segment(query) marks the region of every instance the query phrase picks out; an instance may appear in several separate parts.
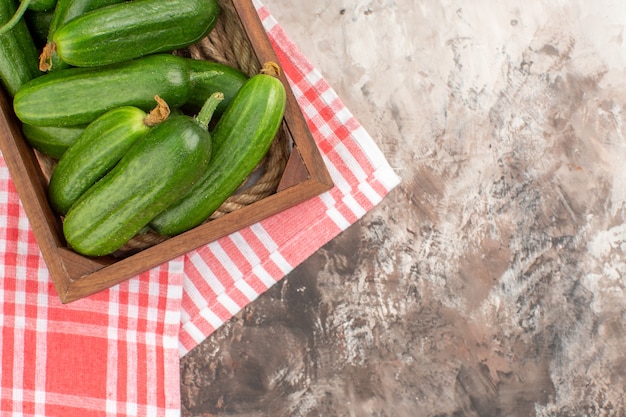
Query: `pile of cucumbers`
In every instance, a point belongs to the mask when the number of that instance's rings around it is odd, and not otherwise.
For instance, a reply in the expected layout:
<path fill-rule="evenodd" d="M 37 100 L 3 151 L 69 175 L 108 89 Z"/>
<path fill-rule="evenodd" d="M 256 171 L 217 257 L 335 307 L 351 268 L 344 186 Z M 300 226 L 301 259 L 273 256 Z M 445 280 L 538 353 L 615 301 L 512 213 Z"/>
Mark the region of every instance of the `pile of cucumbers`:
<path fill-rule="evenodd" d="M 189 230 L 204 222 L 246 179 L 267 152 L 282 123 L 286 101 L 285 88 L 277 76 L 280 70 L 275 63 L 268 63 L 256 74 L 249 76 L 228 65 L 174 55 L 172 51 L 190 46 L 209 34 L 222 12 L 216 0 L 23 0 L 19 5 L 12 0 L 0 0 L 0 75 L 4 89 L 13 99 L 13 108 L 22 125 L 24 136 L 32 147 L 58 161 L 50 179 L 48 194 L 51 206 L 63 219 L 63 231 L 69 247 L 85 256 L 102 256 L 114 253 L 140 232 L 151 230 L 164 236 L 174 236 Z"/>

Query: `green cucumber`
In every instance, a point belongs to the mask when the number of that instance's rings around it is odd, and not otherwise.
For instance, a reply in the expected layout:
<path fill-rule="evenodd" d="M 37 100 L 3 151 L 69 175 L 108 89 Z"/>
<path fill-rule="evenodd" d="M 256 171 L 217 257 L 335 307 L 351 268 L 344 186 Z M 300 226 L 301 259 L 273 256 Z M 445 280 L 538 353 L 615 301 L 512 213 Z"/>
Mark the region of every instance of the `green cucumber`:
<path fill-rule="evenodd" d="M 157 215 L 184 195 L 205 172 L 211 156 L 212 147 L 211 136 L 208 130 L 208 124 L 221 95 L 215 94 L 210 97 L 199 115 L 195 118 L 184 115 L 172 116 L 153 128 L 133 145 L 115 167 L 100 180 L 86 191 L 71 208 L 64 219 L 63 230 L 68 244 L 75 252 L 88 256 L 102 256 L 113 253 L 125 244 Z"/>
<path fill-rule="evenodd" d="M 178 107 L 185 103 L 190 93 L 189 71 L 186 60 L 169 54 L 162 54 L 97 68 L 71 68 L 50 73 L 40 76 L 23 86 L 15 96 L 14 103 L 14 110 L 18 118 L 24 123 L 43 126 L 66 126 L 90 123 L 96 118 L 113 108 L 126 105 L 138 107 L 145 111 L 150 110 L 154 103 L 154 96 L 158 95 L 172 107 Z"/>
<path fill-rule="evenodd" d="M 22 124 L 22 129 L 24 137 L 32 147 L 45 155 L 55 159 L 60 159 L 67 150 L 78 138 L 83 132 L 87 125 L 67 126 L 39 126 Z M 184 114 L 179 108 L 170 108 L 171 115 L 178 114 Z"/>
<path fill-rule="evenodd" d="M 257 74 L 250 78 L 238 92 L 231 104 L 220 118 L 212 133 L 213 137 L 213 155 L 206 173 L 188 194 L 150 222 L 150 227 L 158 233 L 167 236 L 177 235 L 202 223 L 235 191 L 250 174 L 267 152 L 278 131 L 283 119 L 286 97 L 284 86 L 278 78 L 267 74 Z"/>
<path fill-rule="evenodd" d="M 56 30 L 52 37 L 53 52 L 64 62 L 73 66 L 100 66 L 124 61 L 155 53 L 170 51 L 189 46 L 206 36 L 214 27 L 221 10 L 216 0 L 138 0 L 130 2 L 124 2 L 96 9 L 75 18 Z"/>
<path fill-rule="evenodd" d="M 58 0 L 46 35 L 46 44 L 41 55 L 40 66 L 41 71 L 57 70 L 67 68 L 71 65 L 62 61 L 54 51 L 52 40 L 55 32 L 69 21 L 90 11 L 114 4 L 122 2 L 126 0 Z"/>
<path fill-rule="evenodd" d="M 64 127 L 46 126 L 39 126 L 23 124 L 21 129 L 26 140 L 33 148 L 50 157 L 59 160 L 66 151 L 77 139 L 83 132 L 86 126 L 82 125 Z"/>
<path fill-rule="evenodd" d="M 201 72 L 192 59 L 166 54 L 157 54 L 121 63 L 95 68 L 70 68 L 45 74 L 25 84 L 15 96 L 13 107 L 18 118 L 24 123 L 42 126 L 67 126 L 89 123 L 110 109 L 126 105 L 138 107 L 146 111 L 152 107 L 154 95 L 158 95 L 172 107 L 179 107 L 198 95 L 194 90 L 202 91 L 206 98 L 211 93 L 220 91 L 219 84 L 234 84 L 230 77 L 240 77 L 236 70 L 224 65 L 206 61 Z M 230 88 L 225 90 L 224 101 L 229 103 L 235 94 Z M 190 64 L 196 65 L 196 69 L 192 72 Z"/>
<path fill-rule="evenodd" d="M 12 28 L 0 36 L 0 78 L 3 86 L 10 96 L 14 96 L 21 87 L 27 82 L 41 74 L 38 70 L 37 64 L 38 58 L 38 53 L 32 37 L 28 29 L 24 20 L 19 20 L 13 24 Z M 13 0 L 0 0 L 0 23 L 8 23 L 16 10 L 15 4 Z"/>
<path fill-rule="evenodd" d="M 48 11 L 54 9 L 58 0 L 30 0 L 27 5 L 27 9 L 40 12 L 43 11 Z M 20 3 L 24 3 L 27 1 L 23 0 Z"/>
<path fill-rule="evenodd" d="M 48 36 L 51 39 L 56 31 L 62 27 L 71 20 L 88 12 L 107 6 L 114 4 L 125 2 L 127 0 L 58 0 L 57 2 L 49 29 Z"/>
<path fill-rule="evenodd" d="M 196 60 L 190 59 L 189 62 L 191 89 L 191 94 L 186 102 L 185 107 L 191 112 L 197 112 L 202 106 L 207 97 L 213 93 L 218 91 L 223 93 L 225 98 L 218 106 L 215 112 L 216 115 L 221 115 L 225 110 L 241 87 L 249 77 L 241 71 L 233 67 L 215 62 L 203 60 Z M 210 74 L 213 72 L 218 72 L 216 76 L 207 77 L 206 74 Z"/>
<path fill-rule="evenodd" d="M 151 127 L 161 122 L 162 117 L 151 121 L 147 113 L 137 107 L 129 106 L 123 106 L 111 110 L 104 114 L 88 125 L 82 134 L 60 159 L 50 179 L 48 190 L 48 195 L 51 206 L 59 214 L 64 215 L 86 190 L 113 168 L 139 138 L 148 133 Z M 167 117 L 169 108 L 161 101 L 158 110 L 163 106 L 166 110 L 163 118 Z"/>

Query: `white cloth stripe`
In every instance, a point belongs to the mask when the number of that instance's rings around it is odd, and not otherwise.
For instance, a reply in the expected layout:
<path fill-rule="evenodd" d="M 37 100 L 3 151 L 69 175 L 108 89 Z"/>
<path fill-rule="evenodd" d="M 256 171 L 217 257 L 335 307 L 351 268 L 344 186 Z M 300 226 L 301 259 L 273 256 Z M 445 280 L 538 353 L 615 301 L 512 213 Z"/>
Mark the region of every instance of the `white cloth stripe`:
<path fill-rule="evenodd" d="M 103 406 L 105 406 L 105 401 L 101 398 L 97 398 L 80 396 L 68 394 L 63 394 L 55 392 L 49 392 L 47 395 L 47 404 L 51 405 L 60 406 L 65 406 L 70 405 L 77 404 L 84 408 L 92 410 L 102 410 Z M 27 390 L 26 393 L 30 394 L 31 392 Z"/>
<path fill-rule="evenodd" d="M 48 278 L 45 267 L 38 270 L 38 290 L 39 294 L 38 298 L 37 311 L 36 342 L 36 349 L 35 368 L 36 372 L 35 379 L 35 413 L 41 416 L 45 416 L 46 392 L 46 366 L 47 354 L 48 308 L 48 298 L 42 295 L 47 293 Z"/>
<path fill-rule="evenodd" d="M 259 258 L 250 245 L 240 232 L 235 232 L 229 237 L 237 247 L 242 254 L 250 264 L 253 267 L 259 264 L 260 260 Z"/>
<path fill-rule="evenodd" d="M 185 331 L 195 342 L 199 344 L 200 343 L 204 340 L 205 336 L 203 332 L 191 321 L 184 323 L 182 327 Z M 207 310 L 208 309 L 205 309 L 201 310 L 201 316 L 203 311 Z"/>
<path fill-rule="evenodd" d="M 129 280 L 127 286 L 128 284 L 129 299 L 127 307 L 128 308 L 127 317 L 132 320 L 136 321 L 139 316 L 138 296 L 139 290 L 139 280 Z"/>
<path fill-rule="evenodd" d="M 252 231 L 256 236 L 259 240 L 270 253 L 274 252 L 278 250 L 278 246 L 264 228 L 261 223 L 256 223 L 250 227 Z"/>
<path fill-rule="evenodd" d="M 119 358 L 118 351 L 118 338 L 119 314 L 119 292 L 117 288 L 110 289 L 109 308 L 108 335 L 107 340 L 107 358 L 106 381 L 107 389 L 106 410 L 107 416 L 116 416 L 118 412 L 116 397 L 117 399 L 118 362 Z"/>
<path fill-rule="evenodd" d="M 279 251 L 277 251 L 270 254 L 270 258 L 276 265 L 281 271 L 285 275 L 289 273 L 293 268 L 289 263 L 283 256 Z"/>
<path fill-rule="evenodd" d="M 214 313 L 210 309 L 206 308 L 200 312 L 201 317 L 205 320 L 215 329 L 219 327 L 223 324 L 223 320 L 222 320 Z M 201 335 L 201 341 L 203 340 L 205 336 Z"/>
<path fill-rule="evenodd" d="M 316 107 L 310 103 L 302 101 L 300 104 L 301 109 L 305 115 L 308 119 L 319 127 L 324 125 L 323 122 Z M 302 100 L 305 100 L 305 96 L 301 96 Z M 298 91 L 302 94 L 301 90 Z"/>
<path fill-rule="evenodd" d="M 381 185 L 382 184 L 386 189 L 390 190 L 397 186 L 401 182 L 401 178 L 395 174 L 393 170 L 390 165 L 385 164 L 375 171 L 373 175 Z"/>
<path fill-rule="evenodd" d="M 130 387 L 127 387 L 127 394 L 128 396 L 126 404 L 126 412 L 127 416 L 138 416 L 138 409 L 137 402 L 136 391 L 131 391 Z"/>
<path fill-rule="evenodd" d="M 337 100 L 338 97 L 334 90 L 330 88 L 320 94 L 320 98 L 328 105 L 331 106 L 335 100 Z"/>
<path fill-rule="evenodd" d="M 333 132 L 331 128 L 328 124 L 323 124 L 319 126 L 318 127 L 318 131 L 323 137 L 328 139 L 329 138 L 332 136 L 333 136 Z"/>
<path fill-rule="evenodd" d="M 0 399 L 6 397 L 6 395 L 4 391 L 4 384 L 0 384 Z M 2 352 L 4 348 L 4 339 L 2 336 L 2 332 L 0 332 L 0 352 Z M 0 366 L 0 380 L 1 382 L 4 378 L 4 373 L 5 371 L 4 366 Z M 0 326 L 4 327 L 5 323 L 3 314 L 0 314 Z M 3 305 L 4 300 L 0 296 L 0 305 Z M 1 290 L 0 293 L 2 292 Z"/>
<path fill-rule="evenodd" d="M 275 20 L 272 15 L 267 14 L 267 16 L 266 17 L 262 19 L 262 24 L 264 28 L 267 32 L 270 32 L 277 24 L 276 18 Z M 263 7 L 261 3 L 257 0 L 253 0 L 253 4 L 258 11 L 261 7 Z"/>
<path fill-rule="evenodd" d="M 18 255 L 26 256 L 29 252 L 28 237 L 28 233 L 30 229 L 30 224 L 26 215 L 25 215 L 23 207 L 20 206 L 20 215 L 18 219 L 18 234 L 17 251 Z"/>
<path fill-rule="evenodd" d="M 168 335 L 164 335 L 163 338 L 163 345 L 164 349 L 169 350 L 173 350 L 178 348 L 178 340 L 179 340 L 177 336 Z"/>
<path fill-rule="evenodd" d="M 325 157 L 324 160 L 328 171 L 333 181 L 335 187 L 339 189 L 343 195 L 348 194 L 352 191 L 352 186 L 345 178 L 340 172 L 335 165 L 331 160 Z"/>
<path fill-rule="evenodd" d="M 348 149 L 343 142 L 342 142 L 335 145 L 334 149 L 340 157 L 345 165 L 349 167 L 349 171 L 354 175 L 359 183 L 366 181 L 368 176 L 367 175 L 363 168 Z"/>
<path fill-rule="evenodd" d="M 335 112 L 335 116 L 339 122 L 343 125 L 346 125 L 349 121 L 354 120 L 354 118 L 352 114 L 348 108 L 346 107 L 342 107 L 339 111 Z M 335 93 L 335 96 L 332 101 L 334 101 L 339 98 L 338 97 Z M 351 132 L 353 135 L 354 137 L 354 132 Z M 331 91 L 333 91 L 334 92 L 335 91 L 331 89 Z"/>
<path fill-rule="evenodd" d="M 179 325 L 181 316 L 179 310 L 166 309 L 165 314 L 163 320 L 166 325 Z M 167 285 L 167 300 L 182 300 L 183 287 L 179 285 Z M 170 269 L 169 272 L 178 275 L 182 274 L 182 267 L 178 269 L 181 271 L 181 272 L 176 272 Z M 172 261 L 168 264 L 171 266 L 174 261 Z M 179 261 L 174 262 L 179 264 Z"/>
<path fill-rule="evenodd" d="M 155 302 L 155 303 L 151 303 L 149 304 L 155 306 L 156 301 L 160 293 L 160 286 L 158 281 L 156 280 L 150 280 L 148 283 L 148 294 L 151 300 Z"/>
<path fill-rule="evenodd" d="M 159 293 L 160 286 L 157 280 L 150 280 L 148 283 L 148 308 L 146 312 L 147 323 L 143 341 L 146 351 L 146 375 L 145 392 L 147 404 L 157 404 L 158 399 L 156 391 L 153 387 L 157 387 L 159 383 L 157 375 L 157 371 L 159 367 L 157 360 L 157 323 L 160 318 L 158 309 L 156 307 L 159 303 Z M 154 410 L 148 412 L 154 414 Z"/>
<path fill-rule="evenodd" d="M 361 183 L 358 188 L 361 193 L 365 196 L 372 205 L 375 205 L 379 203 L 382 199 L 382 198 L 373 188 L 369 183 Z"/>
<path fill-rule="evenodd" d="M 374 170 L 388 164 L 388 163 L 381 150 L 373 140 L 367 131 L 361 126 L 359 128 L 352 132 L 355 142 L 361 149 L 368 159 L 373 165 Z M 391 178 L 395 177 L 394 173 L 390 171 L 387 172 Z"/>
<path fill-rule="evenodd" d="M 183 288 L 182 284 L 184 275 L 184 261 L 185 257 L 181 256 L 171 261 L 167 264 L 168 281 L 166 302 L 165 307 L 164 331 L 162 335 L 162 342 L 164 351 L 163 362 L 156 365 L 164 370 L 164 377 L 161 383 L 165 390 L 165 402 L 166 414 L 171 410 L 175 410 L 180 417 L 180 393 L 179 389 L 180 384 L 179 363 L 179 348 L 180 344 L 179 340 L 182 303 Z M 172 280 L 176 277 L 176 281 Z"/>
<path fill-rule="evenodd" d="M 180 321 L 182 325 L 182 323 L 186 323 L 192 320 L 189 312 L 184 308 L 182 308 L 180 313 L 181 317 Z M 185 281 L 189 281 L 189 279 L 185 279 Z"/>
<path fill-rule="evenodd" d="M 347 229 L 350 225 L 350 224 L 345 218 L 337 209 L 336 207 L 333 207 L 326 212 L 327 215 L 342 231 Z"/>
<path fill-rule="evenodd" d="M 209 249 L 214 255 L 232 278 L 233 280 L 237 280 L 242 278 L 243 276 L 242 272 L 239 270 L 230 257 L 218 241 L 208 244 Z"/>
<path fill-rule="evenodd" d="M 0 267 L 0 277 L 6 277 L 5 268 L 4 268 L 7 245 L 7 239 L 5 235 L 0 238 L 0 260 L 2 260 Z M 5 324 L 9 326 L 11 324 L 6 323 L 4 314 L 1 307 L 5 305 L 5 292 L 0 289 L 0 328 L 5 328 Z M 0 354 L 4 351 L 4 332 L 0 330 Z M 0 383 L 0 399 L 7 397 L 4 392 L 4 384 Z M 4 366 L 0 366 L 0 381 L 4 381 Z M 0 179 L 4 180 L 6 169 L 3 167 L 0 171 Z M 0 219 L 2 225 L 8 224 L 6 216 L 3 215 Z M 7 199 L 2 201 L 8 201 Z"/>
<path fill-rule="evenodd" d="M 351 195 L 346 195 L 343 199 L 343 201 L 346 205 L 353 213 L 357 218 L 360 218 L 365 215 L 366 211 L 356 200 L 353 196 L 354 195 L 349 194 Z"/>
<path fill-rule="evenodd" d="M 196 308 L 200 310 L 207 306 L 207 302 L 195 284 L 193 280 L 187 278 L 184 282 L 184 290 L 187 295 L 191 300 Z M 185 323 L 192 320 L 191 314 L 186 313 L 181 316 L 185 316 L 185 321 L 182 322 Z"/>
<path fill-rule="evenodd" d="M 126 338 L 125 334 L 118 334 L 118 329 L 109 327 L 108 325 L 102 324 L 78 324 L 73 321 L 63 321 L 59 320 L 54 322 L 54 328 L 47 330 L 51 333 L 72 335 L 79 336 L 100 338 L 105 333 L 107 334 L 107 338 L 111 338 L 117 340 L 125 340 Z"/>
<path fill-rule="evenodd" d="M 216 295 L 218 295 L 225 292 L 225 288 L 221 282 L 211 269 L 204 259 L 197 253 L 192 256 L 192 260 L 197 269 Z"/>
<path fill-rule="evenodd" d="M 126 413 L 130 416 L 137 416 L 136 404 L 138 399 L 137 394 L 138 387 L 137 376 L 137 360 L 138 350 L 137 345 L 138 341 L 137 336 L 137 330 L 139 287 L 139 280 L 130 280 L 127 285 L 128 290 L 127 313 L 126 311 L 127 321 L 127 327 L 125 328 L 126 336 L 126 362 L 124 367 L 126 372 Z"/>
<path fill-rule="evenodd" d="M 254 300 L 258 297 L 258 293 L 244 280 L 243 279 L 235 282 L 235 287 L 245 295 L 249 302 L 253 301 Z"/>
<path fill-rule="evenodd" d="M 166 409 L 165 412 L 165 417 L 180 417 L 180 410 L 176 409 Z"/>
<path fill-rule="evenodd" d="M 229 313 L 233 315 L 237 314 L 240 311 L 241 307 L 226 293 L 225 293 L 218 295 L 217 300 Z"/>
<path fill-rule="evenodd" d="M 149 321 L 144 341 L 146 349 L 146 384 L 145 388 L 146 392 L 146 400 L 147 404 L 157 404 L 158 399 L 155 387 L 157 387 L 159 383 L 157 375 L 157 370 L 159 369 L 159 365 L 157 361 L 157 351 L 156 347 L 157 345 L 156 328 L 152 321 Z M 150 300 L 150 305 L 155 305 L 156 300 Z"/>
<path fill-rule="evenodd" d="M 16 289 L 14 307 L 15 308 L 13 350 L 13 387 L 24 387 L 24 370 L 25 356 L 24 358 L 25 344 L 26 310 L 25 306 L 26 300 L 26 280 L 27 272 L 23 266 L 19 265 L 16 269 L 15 280 Z M 21 389 L 14 389 L 12 397 L 14 410 L 23 410 L 23 393 Z M 23 229 L 18 230 L 18 239 L 23 242 L 25 237 Z M 18 241 L 18 255 L 19 257 L 20 247 L 25 245 Z"/>
<path fill-rule="evenodd" d="M 326 206 L 328 208 L 334 207 L 336 203 L 335 199 L 330 192 L 322 193 L 319 197 Z"/>
<path fill-rule="evenodd" d="M 254 267 L 252 272 L 260 279 L 267 288 L 269 288 L 276 283 L 276 280 L 266 271 L 262 265 L 256 265 L 258 266 Z"/>
<path fill-rule="evenodd" d="M 314 69 L 305 75 L 305 79 L 312 85 L 310 86 L 315 86 L 319 81 L 323 80 L 321 73 L 317 70 Z"/>

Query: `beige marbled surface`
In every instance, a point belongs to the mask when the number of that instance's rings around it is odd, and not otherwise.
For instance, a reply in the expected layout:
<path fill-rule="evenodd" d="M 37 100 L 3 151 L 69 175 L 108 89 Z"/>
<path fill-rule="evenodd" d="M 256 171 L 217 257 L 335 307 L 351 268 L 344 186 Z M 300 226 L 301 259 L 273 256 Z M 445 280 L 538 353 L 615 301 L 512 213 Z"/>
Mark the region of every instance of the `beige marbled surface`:
<path fill-rule="evenodd" d="M 626 336 L 626 112 L 626 3 L 609 0 L 450 1 L 354 0 L 292 3 L 284 0 L 264 0 L 269 9 L 374 138 L 403 181 L 376 209 L 324 248 L 182 360 L 181 371 L 184 416 L 625 416 Z"/>

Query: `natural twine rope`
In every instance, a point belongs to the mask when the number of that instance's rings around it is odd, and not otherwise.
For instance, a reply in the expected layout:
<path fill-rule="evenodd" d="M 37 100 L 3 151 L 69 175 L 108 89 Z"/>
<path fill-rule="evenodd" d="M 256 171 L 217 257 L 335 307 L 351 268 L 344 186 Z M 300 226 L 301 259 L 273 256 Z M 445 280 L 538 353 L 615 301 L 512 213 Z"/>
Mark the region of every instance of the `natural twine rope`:
<path fill-rule="evenodd" d="M 261 64 L 256 57 L 249 42 L 244 29 L 231 1 L 220 1 L 220 5 L 222 9 L 222 13 L 214 28 L 207 37 L 187 49 L 190 56 L 196 59 L 208 59 L 236 67 L 250 76 L 255 74 L 261 69 Z"/>

